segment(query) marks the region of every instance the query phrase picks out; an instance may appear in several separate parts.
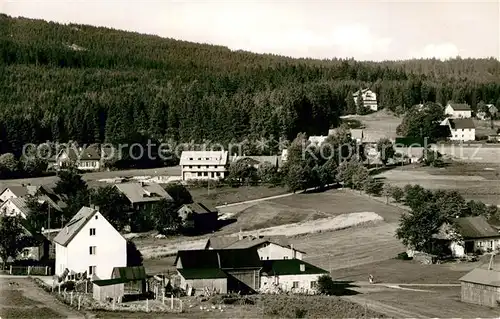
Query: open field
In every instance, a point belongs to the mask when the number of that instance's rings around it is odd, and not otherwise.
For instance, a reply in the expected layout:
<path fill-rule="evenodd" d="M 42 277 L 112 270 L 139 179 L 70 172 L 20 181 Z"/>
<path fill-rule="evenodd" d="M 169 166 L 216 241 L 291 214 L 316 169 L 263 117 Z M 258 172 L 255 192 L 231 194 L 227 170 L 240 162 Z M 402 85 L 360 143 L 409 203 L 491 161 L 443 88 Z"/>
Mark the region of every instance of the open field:
<path fill-rule="evenodd" d="M 380 111 L 366 115 L 349 115 L 348 118 L 356 119 L 360 121 L 364 126 L 364 132 L 365 136 L 371 141 L 376 141 L 382 138 L 390 138 L 394 139 L 396 136 L 396 130 L 397 126 L 402 122 L 402 118 L 396 116 L 386 109 L 379 110 Z"/>
<path fill-rule="evenodd" d="M 498 175 L 500 172 L 500 164 L 462 163 L 452 162 L 449 166 L 441 168 L 412 166 L 403 168 L 396 168 L 382 173 L 377 176 L 384 178 L 390 184 L 403 187 L 408 184 L 418 184 L 425 188 L 432 189 L 453 189 L 459 191 L 466 199 L 473 200 L 480 200 L 488 204 L 500 205 L 500 179 Z"/>
<path fill-rule="evenodd" d="M 287 189 L 283 187 L 253 186 L 248 187 L 244 186 L 236 188 L 227 186 L 228 187 L 213 188 L 209 189 L 205 188 L 193 188 L 189 189 L 194 201 L 205 203 L 214 207 L 227 204 L 240 202 L 279 195 L 288 193 Z"/>
<path fill-rule="evenodd" d="M 499 314 L 498 310 L 473 304 L 463 303 L 460 300 L 460 287 L 418 287 L 418 289 L 424 289 L 428 291 L 413 291 L 397 289 L 383 289 L 375 292 L 359 295 L 347 297 L 348 300 L 356 300 L 361 303 L 366 303 L 368 307 L 376 309 L 378 308 L 392 310 L 392 308 L 398 309 L 402 309 L 401 316 L 406 312 L 416 314 L 420 317 L 437 318 L 498 318 Z"/>
<path fill-rule="evenodd" d="M 296 194 L 281 198 L 273 199 L 256 203 L 230 206 L 220 208 L 221 213 L 228 214 L 233 214 L 237 221 L 224 227 L 212 235 L 227 235 L 237 233 L 240 229 L 255 233 L 258 225 L 260 234 L 281 234 L 292 236 L 308 233 L 314 233 L 319 230 L 326 231 L 353 226 L 366 222 L 380 220 L 380 216 L 386 221 L 393 222 L 397 221 L 403 210 L 354 193 L 348 190 L 330 190 L 322 193 Z M 150 236 L 133 239 L 146 258 L 168 255 L 174 253 L 179 249 L 191 249 L 202 248 L 210 234 L 204 236 L 157 239 Z M 319 239 L 328 245 L 330 241 L 326 238 Z M 317 235 L 321 237 L 322 233 Z M 318 241 L 313 238 L 314 242 Z"/>
<path fill-rule="evenodd" d="M 5 318 L 84 318 L 84 316 L 63 304 L 45 292 L 29 279 L 25 278 L 20 279 L 0 278 L 0 317 Z"/>

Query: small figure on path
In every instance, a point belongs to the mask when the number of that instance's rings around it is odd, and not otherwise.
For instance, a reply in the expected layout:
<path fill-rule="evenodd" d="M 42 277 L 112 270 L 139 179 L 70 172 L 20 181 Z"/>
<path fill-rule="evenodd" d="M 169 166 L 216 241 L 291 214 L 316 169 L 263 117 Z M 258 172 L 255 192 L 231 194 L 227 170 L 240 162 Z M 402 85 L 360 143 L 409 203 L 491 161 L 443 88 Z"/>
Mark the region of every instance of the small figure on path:
<path fill-rule="evenodd" d="M 372 274 L 370 274 L 369 277 L 369 283 L 372 284 L 374 283 L 374 278 Z"/>

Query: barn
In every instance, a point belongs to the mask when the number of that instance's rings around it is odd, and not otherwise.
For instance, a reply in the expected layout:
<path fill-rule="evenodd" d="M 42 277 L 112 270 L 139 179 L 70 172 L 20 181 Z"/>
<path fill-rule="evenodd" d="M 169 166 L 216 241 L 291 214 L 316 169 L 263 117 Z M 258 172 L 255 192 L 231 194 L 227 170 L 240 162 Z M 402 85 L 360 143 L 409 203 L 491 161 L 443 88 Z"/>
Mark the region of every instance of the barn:
<path fill-rule="evenodd" d="M 461 278 L 460 277 L 461 285 L 461 301 L 490 307 L 500 307 L 500 268 L 498 264 L 493 267 L 493 261 L 494 257 L 492 257 L 488 267 L 479 267 L 474 269 Z"/>
<path fill-rule="evenodd" d="M 190 250 L 178 251 L 177 257 L 175 262 L 178 273 L 181 278 L 181 288 L 188 290 L 190 288 L 194 289 L 196 294 L 208 289 L 219 293 L 236 292 L 248 293 L 257 291 L 260 286 L 260 271 L 262 267 L 260 259 L 256 249 L 237 249 L 217 250 Z"/>
<path fill-rule="evenodd" d="M 113 300 L 113 301 L 120 302 L 124 295 L 124 286 L 125 280 L 118 278 L 114 278 L 116 279 L 96 280 L 93 281 L 93 299 L 102 302 Z"/>

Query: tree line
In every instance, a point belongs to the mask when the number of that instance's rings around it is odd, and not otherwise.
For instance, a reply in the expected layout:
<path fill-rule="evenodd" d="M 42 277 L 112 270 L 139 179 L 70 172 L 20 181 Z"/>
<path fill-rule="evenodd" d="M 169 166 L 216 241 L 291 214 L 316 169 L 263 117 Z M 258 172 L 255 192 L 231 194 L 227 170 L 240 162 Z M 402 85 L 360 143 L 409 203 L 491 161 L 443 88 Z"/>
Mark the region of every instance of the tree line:
<path fill-rule="evenodd" d="M 360 88 L 369 87 L 377 93 L 380 106 L 402 113 L 413 105 L 427 101 L 445 104 L 449 100 L 468 102 L 476 110 L 479 100 L 500 105 L 500 63 L 494 59 L 459 59 L 443 62 L 436 60 L 417 60 L 386 62 L 358 62 L 351 59 L 334 59 L 328 60 L 298 59 L 230 50 L 226 47 L 193 43 L 98 27 L 71 24 L 67 25 L 0 15 L 0 98 L 0 153 L 12 153 L 19 159 L 23 144 L 50 141 L 75 141 L 82 145 L 98 142 L 133 143 L 139 134 L 159 140 L 173 139 L 180 142 L 209 140 L 225 143 L 263 137 L 276 139 L 283 137 L 292 140 L 300 131 L 312 135 L 319 135 L 338 125 L 341 114 L 357 113 L 352 94 Z"/>

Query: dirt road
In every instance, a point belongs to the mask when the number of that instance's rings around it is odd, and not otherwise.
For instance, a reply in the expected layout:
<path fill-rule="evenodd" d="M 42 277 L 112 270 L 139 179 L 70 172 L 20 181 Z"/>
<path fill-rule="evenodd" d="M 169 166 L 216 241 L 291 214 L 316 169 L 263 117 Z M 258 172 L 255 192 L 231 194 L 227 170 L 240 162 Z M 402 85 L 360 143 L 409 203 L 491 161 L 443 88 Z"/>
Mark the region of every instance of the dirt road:
<path fill-rule="evenodd" d="M 7 318 L 85 318 L 84 315 L 72 309 L 56 299 L 52 296 L 40 288 L 32 281 L 26 278 L 0 278 L 0 317 Z"/>

